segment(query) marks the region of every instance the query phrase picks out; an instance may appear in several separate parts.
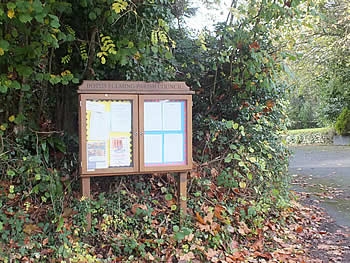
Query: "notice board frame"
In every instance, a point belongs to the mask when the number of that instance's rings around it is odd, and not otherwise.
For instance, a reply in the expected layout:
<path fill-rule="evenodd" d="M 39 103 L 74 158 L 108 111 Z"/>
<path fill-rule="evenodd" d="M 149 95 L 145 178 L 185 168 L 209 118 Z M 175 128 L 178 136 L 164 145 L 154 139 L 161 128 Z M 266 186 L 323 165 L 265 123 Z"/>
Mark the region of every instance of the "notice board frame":
<path fill-rule="evenodd" d="M 179 173 L 179 199 L 181 212 L 186 214 L 187 180 L 187 174 L 192 168 L 192 94 L 194 94 L 184 82 L 154 82 L 132 81 L 89 81 L 85 80 L 79 87 L 78 91 L 79 97 L 79 155 L 80 167 L 79 171 L 82 184 L 82 195 L 90 198 L 90 178 L 100 176 L 115 176 L 137 174 L 145 174 L 174 172 Z M 132 140 L 132 167 L 112 167 L 90 170 L 87 167 L 87 101 L 123 101 L 128 100 L 132 101 L 132 128 L 131 132 Z M 185 129 L 184 134 L 187 136 L 184 139 L 185 160 L 184 164 L 174 165 L 146 166 L 144 159 L 144 102 L 148 100 L 163 101 L 180 101 L 185 102 Z"/>

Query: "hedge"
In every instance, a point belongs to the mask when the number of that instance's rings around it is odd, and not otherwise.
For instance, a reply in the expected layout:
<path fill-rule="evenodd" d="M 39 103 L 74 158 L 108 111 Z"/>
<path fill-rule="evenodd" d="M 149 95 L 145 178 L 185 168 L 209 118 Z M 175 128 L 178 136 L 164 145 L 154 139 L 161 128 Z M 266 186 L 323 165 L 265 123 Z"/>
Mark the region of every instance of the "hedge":
<path fill-rule="evenodd" d="M 290 130 L 287 135 L 286 140 L 289 145 L 296 145 L 300 144 L 304 145 L 313 144 L 333 144 L 333 138 L 335 134 L 335 130 L 332 128 L 315 128 L 311 129 Z"/>

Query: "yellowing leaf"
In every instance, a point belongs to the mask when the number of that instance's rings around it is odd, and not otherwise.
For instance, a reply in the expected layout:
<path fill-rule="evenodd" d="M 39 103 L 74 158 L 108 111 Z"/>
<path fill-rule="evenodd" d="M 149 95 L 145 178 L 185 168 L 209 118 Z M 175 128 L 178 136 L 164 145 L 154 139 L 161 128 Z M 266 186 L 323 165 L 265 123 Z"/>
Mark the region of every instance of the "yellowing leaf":
<path fill-rule="evenodd" d="M 11 20 L 15 15 L 15 13 L 13 9 L 9 9 L 7 13 L 7 15 Z"/>
<path fill-rule="evenodd" d="M 245 187 L 246 189 L 246 183 L 242 181 L 240 182 L 239 183 L 240 188 L 244 189 Z"/>
<path fill-rule="evenodd" d="M 119 0 L 115 1 L 112 5 L 112 10 L 113 10 L 118 14 L 125 10 L 126 10 L 126 9 L 128 5 L 128 3 L 126 1 L 122 0 Z"/>
<path fill-rule="evenodd" d="M 15 119 L 15 117 L 16 116 L 12 115 L 8 118 L 10 122 L 13 122 Z"/>
<path fill-rule="evenodd" d="M 101 64 L 105 64 L 106 62 L 106 58 L 105 57 L 101 57 Z"/>
<path fill-rule="evenodd" d="M 2 48 L 0 48 L 0 56 L 4 55 L 4 49 Z"/>

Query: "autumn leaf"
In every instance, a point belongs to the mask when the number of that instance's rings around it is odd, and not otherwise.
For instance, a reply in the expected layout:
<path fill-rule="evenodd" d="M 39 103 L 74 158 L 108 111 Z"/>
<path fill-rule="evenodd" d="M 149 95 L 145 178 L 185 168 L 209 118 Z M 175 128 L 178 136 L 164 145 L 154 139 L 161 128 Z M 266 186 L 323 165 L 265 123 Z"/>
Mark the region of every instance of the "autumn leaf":
<path fill-rule="evenodd" d="M 212 168 L 211 169 L 211 176 L 214 178 L 218 176 L 219 174 L 219 173 L 214 167 Z M 215 137 L 219 136 L 215 134 Z"/>
<path fill-rule="evenodd" d="M 133 214 L 136 214 L 137 210 L 137 209 L 146 210 L 147 210 L 147 206 L 143 204 L 134 204 L 133 203 L 132 208 L 131 210 Z"/>
<path fill-rule="evenodd" d="M 71 208 L 65 207 L 67 208 L 64 208 L 62 216 L 63 218 L 67 218 L 75 214 L 76 214 L 78 213 Z"/>
<path fill-rule="evenodd" d="M 211 248 L 210 247 L 206 253 L 205 252 L 207 259 L 211 259 L 217 255 L 218 253 L 218 251 Z"/>
<path fill-rule="evenodd" d="M 260 238 L 250 247 L 255 251 L 263 251 L 264 247 L 263 243 L 263 239 L 261 238 Z"/>
<path fill-rule="evenodd" d="M 149 252 L 146 254 L 146 258 L 151 261 L 154 261 L 155 259 L 153 255 Z"/>
<path fill-rule="evenodd" d="M 183 255 L 181 255 L 179 260 L 181 261 L 179 262 L 191 262 L 191 260 L 195 259 L 195 256 L 193 252 L 190 252 Z"/>
<path fill-rule="evenodd" d="M 41 233 L 42 231 L 42 229 L 36 225 L 32 224 L 25 224 L 23 228 L 23 232 L 29 235 L 31 235 L 33 233 Z"/>
<path fill-rule="evenodd" d="M 222 221 L 224 218 L 222 216 L 222 211 L 224 211 L 224 207 L 223 207 L 220 205 L 216 205 L 214 209 L 214 213 L 215 217 Z"/>
<path fill-rule="evenodd" d="M 207 224 L 206 223 L 199 213 L 200 212 L 196 212 L 195 216 L 197 221 L 201 224 L 203 225 Z"/>
<path fill-rule="evenodd" d="M 53 253 L 55 251 L 52 249 L 44 249 L 40 251 L 40 254 L 43 255 L 48 255 Z"/>
<path fill-rule="evenodd" d="M 251 231 L 248 227 L 244 222 L 239 222 L 239 226 L 238 231 L 241 235 L 246 235 L 250 233 L 251 233 Z"/>
<path fill-rule="evenodd" d="M 257 251 L 253 253 L 254 257 L 259 258 L 263 258 L 267 260 L 271 260 L 273 258 L 271 254 L 272 253 L 265 252 L 267 253 L 262 253 Z"/>
<path fill-rule="evenodd" d="M 253 50 L 258 51 L 260 48 L 260 46 L 258 42 L 256 41 L 253 42 L 253 43 L 249 45 L 249 48 L 250 50 L 255 49 Z"/>
<path fill-rule="evenodd" d="M 298 224 L 295 228 L 295 230 L 298 234 L 299 233 L 303 232 L 303 227 L 299 225 Z"/>
<path fill-rule="evenodd" d="M 227 254 L 227 258 L 228 258 L 234 261 L 235 262 L 240 261 L 244 261 L 245 257 L 244 253 L 240 251 L 238 251 L 232 254 L 228 255 Z"/>
<path fill-rule="evenodd" d="M 266 106 L 269 108 L 273 108 L 275 105 L 274 101 L 272 100 L 267 100 L 266 102 Z"/>
<path fill-rule="evenodd" d="M 42 241 L 42 245 L 44 246 L 48 244 L 49 240 L 48 237 L 46 238 Z"/>
<path fill-rule="evenodd" d="M 239 246 L 239 243 L 237 241 L 233 240 L 229 243 L 229 249 L 232 251 L 236 250 Z"/>

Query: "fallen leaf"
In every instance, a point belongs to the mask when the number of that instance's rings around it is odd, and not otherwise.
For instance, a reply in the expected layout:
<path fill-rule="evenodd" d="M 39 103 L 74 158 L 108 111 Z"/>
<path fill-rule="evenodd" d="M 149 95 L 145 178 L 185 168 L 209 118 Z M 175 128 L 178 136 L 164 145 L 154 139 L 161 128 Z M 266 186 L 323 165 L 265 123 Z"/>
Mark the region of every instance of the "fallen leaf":
<path fill-rule="evenodd" d="M 46 255 L 51 254 L 54 252 L 53 249 L 44 249 L 40 251 L 41 256 L 42 255 Z"/>
<path fill-rule="evenodd" d="M 240 251 L 238 251 L 232 254 L 228 255 L 227 256 L 227 257 L 236 262 L 237 261 L 243 261 L 245 258 L 244 253 Z"/>
<path fill-rule="evenodd" d="M 202 217 L 200 216 L 199 212 L 196 212 L 195 216 L 196 214 L 196 219 L 200 224 L 205 225 L 206 223 Z"/>
<path fill-rule="evenodd" d="M 191 260 L 195 258 L 195 256 L 193 252 L 190 252 L 185 254 L 181 256 L 180 257 L 180 263 L 181 261 L 186 262 L 191 262 Z M 171 260 L 170 262 L 172 262 Z"/>
<path fill-rule="evenodd" d="M 143 204 L 134 204 L 133 206 L 132 204 L 132 208 L 131 210 L 133 214 L 136 214 L 137 209 L 146 210 L 147 210 L 147 206 Z"/>
<path fill-rule="evenodd" d="M 245 235 L 250 233 L 251 231 L 248 227 L 244 222 L 239 222 L 239 226 L 238 231 L 241 235 Z"/>
<path fill-rule="evenodd" d="M 48 244 L 49 240 L 50 239 L 46 238 L 42 241 L 42 245 L 44 246 Z"/>
<path fill-rule="evenodd" d="M 154 261 L 155 259 L 153 255 L 149 252 L 146 254 L 147 259 L 151 261 Z"/>
<path fill-rule="evenodd" d="M 224 207 L 223 207 L 220 205 L 216 205 L 214 209 L 214 214 L 216 217 L 217 218 L 220 220 L 223 220 L 222 214 L 221 214 L 223 210 L 224 212 Z"/>
<path fill-rule="evenodd" d="M 271 260 L 272 258 L 271 252 L 270 254 L 269 252 L 263 253 L 257 251 L 255 252 L 254 253 L 254 257 L 256 257 L 263 258 L 267 260 Z"/>
<path fill-rule="evenodd" d="M 295 228 L 295 230 L 298 234 L 299 233 L 303 232 L 303 227 L 299 225 L 298 224 Z"/>
<path fill-rule="evenodd" d="M 250 247 L 255 251 L 263 251 L 264 247 L 263 243 L 263 239 L 261 238 L 260 240 L 260 238 Z"/>
<path fill-rule="evenodd" d="M 31 235 L 33 233 L 41 233 L 42 231 L 42 229 L 36 225 L 32 224 L 25 224 L 23 228 L 23 232 L 29 235 Z"/>
<path fill-rule="evenodd" d="M 65 208 L 64 208 L 62 216 L 63 218 L 67 218 L 75 214 L 76 214 L 78 213 L 71 208 L 67 207 Z"/>

